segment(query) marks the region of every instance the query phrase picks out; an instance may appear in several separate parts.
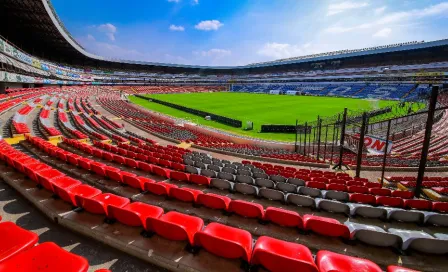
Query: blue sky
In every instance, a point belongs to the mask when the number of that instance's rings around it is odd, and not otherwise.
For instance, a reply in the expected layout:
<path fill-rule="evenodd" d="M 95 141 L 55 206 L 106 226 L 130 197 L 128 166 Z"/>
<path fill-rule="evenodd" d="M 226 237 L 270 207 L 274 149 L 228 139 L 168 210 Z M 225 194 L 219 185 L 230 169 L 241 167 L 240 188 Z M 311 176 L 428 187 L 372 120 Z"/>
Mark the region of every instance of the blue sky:
<path fill-rule="evenodd" d="M 448 0 L 417 0 L 413 1 L 399 0 L 290 0 L 127 0 L 52 0 L 55 9 L 69 31 L 88 51 L 102 56 L 122 59 L 183 64 L 212 65 L 245 65 L 251 63 L 338 50 L 359 48 L 418 40 L 430 41 L 448 38 Z"/>

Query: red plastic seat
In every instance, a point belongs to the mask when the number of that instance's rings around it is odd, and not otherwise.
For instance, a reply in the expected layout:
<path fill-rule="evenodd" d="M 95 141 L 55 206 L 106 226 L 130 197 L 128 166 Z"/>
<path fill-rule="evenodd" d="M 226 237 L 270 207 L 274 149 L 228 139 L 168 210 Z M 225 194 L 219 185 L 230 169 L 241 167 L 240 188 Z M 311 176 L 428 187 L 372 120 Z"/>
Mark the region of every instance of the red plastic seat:
<path fill-rule="evenodd" d="M 269 221 L 282 226 L 293 227 L 303 228 L 303 221 L 300 215 L 296 212 L 274 207 L 267 207 L 264 216 L 264 220 Z"/>
<path fill-rule="evenodd" d="M 350 233 L 348 227 L 343 224 L 341 224 L 338 220 L 330 218 L 323 217 L 311 215 L 303 215 L 304 230 L 310 230 L 316 233 L 326 236 L 336 237 L 340 237 L 348 239 L 350 237 Z"/>
<path fill-rule="evenodd" d="M 364 186 L 364 182 L 358 181 L 346 181 L 346 185 L 349 186 Z"/>
<path fill-rule="evenodd" d="M 233 212 L 239 215 L 250 218 L 255 218 L 262 219 L 264 216 L 264 210 L 262 205 L 255 203 L 245 201 L 241 200 L 232 200 L 229 205 L 228 212 Z"/>
<path fill-rule="evenodd" d="M 139 189 L 143 191 L 145 190 L 145 184 L 148 183 L 155 183 L 155 181 L 151 179 L 143 177 L 138 176 L 134 174 L 125 172 L 127 173 L 125 174 L 123 174 L 123 182 L 131 187 Z"/>
<path fill-rule="evenodd" d="M 204 223 L 202 219 L 198 217 L 188 215 L 173 211 L 172 211 L 165 214 L 158 218 L 147 218 L 147 224 L 148 228 L 163 237 L 170 240 L 181 241 L 187 240 L 191 245 L 194 245 L 194 237 L 196 233 L 203 229 Z"/>
<path fill-rule="evenodd" d="M 52 168 L 48 165 L 43 163 L 34 163 L 36 164 L 25 165 L 24 168 L 26 175 L 32 180 L 36 182 L 38 182 L 37 173 L 41 172 L 39 171 L 44 171 Z"/>
<path fill-rule="evenodd" d="M 176 185 L 163 182 L 158 182 L 154 183 L 145 183 L 144 185 L 145 191 L 148 191 L 156 195 L 164 195 L 166 196 L 170 194 L 170 190 L 173 188 L 179 188 Z"/>
<path fill-rule="evenodd" d="M 420 199 L 408 199 L 404 200 L 404 208 L 408 208 L 422 210 L 431 210 L 432 208 L 432 202 L 428 200 Z"/>
<path fill-rule="evenodd" d="M 171 164 L 171 168 L 175 170 L 183 172 L 184 170 L 185 172 L 185 165 L 181 163 L 174 162 Z"/>
<path fill-rule="evenodd" d="M 162 168 L 158 166 L 154 166 L 156 165 L 152 166 L 152 172 L 156 175 L 169 179 L 170 177 L 170 172 L 172 172 L 168 169 Z"/>
<path fill-rule="evenodd" d="M 365 182 L 365 186 L 369 188 L 381 188 L 381 184 L 380 183 L 372 182 Z"/>
<path fill-rule="evenodd" d="M 331 184 L 333 184 L 346 185 L 346 181 L 341 179 L 330 179 L 329 182 Z"/>
<path fill-rule="evenodd" d="M 403 199 L 398 197 L 379 196 L 377 196 L 376 199 L 376 204 L 379 205 L 391 207 L 398 207 L 402 208 L 403 206 Z"/>
<path fill-rule="evenodd" d="M 372 205 L 376 204 L 376 198 L 374 195 L 364 194 L 352 193 L 354 194 L 350 194 L 350 196 L 349 200 L 352 202 L 367 204 L 371 204 Z"/>
<path fill-rule="evenodd" d="M 78 163 L 79 167 L 80 167 L 86 170 L 91 170 L 91 164 L 95 162 L 91 160 L 83 157 L 81 157 L 78 159 Z"/>
<path fill-rule="evenodd" d="M 138 166 L 138 162 L 136 160 L 128 158 L 125 159 L 125 164 L 129 167 L 133 168 L 137 168 Z"/>
<path fill-rule="evenodd" d="M 122 171 L 119 169 L 112 166 L 105 166 L 104 169 L 107 177 L 111 179 L 112 180 L 122 183 L 123 182 Z"/>
<path fill-rule="evenodd" d="M 142 226 L 147 230 L 147 218 L 159 218 L 164 212 L 162 208 L 139 202 L 134 202 L 122 207 L 120 207 L 111 205 L 107 207 L 108 212 L 108 216 L 115 219 L 120 222 L 126 225 L 135 227 Z"/>
<path fill-rule="evenodd" d="M 391 196 L 391 192 L 392 193 L 390 189 L 384 188 L 370 188 L 369 190 L 369 194 L 370 193 L 374 195 L 381 196 Z"/>
<path fill-rule="evenodd" d="M 382 269 L 372 262 L 368 260 L 344 255 L 328 251 L 322 250 L 317 253 L 316 258 L 316 263 L 318 268 L 320 272 L 332 272 L 336 271 L 341 272 L 352 272 L 356 271 L 369 272 L 382 272 Z"/>
<path fill-rule="evenodd" d="M 329 190 L 340 191 L 347 192 L 347 186 L 345 185 L 339 184 L 335 184 L 329 183 L 331 184 L 327 184 L 327 188 L 325 189 Z"/>
<path fill-rule="evenodd" d="M 313 176 L 312 181 L 317 182 L 327 183 L 329 182 L 328 178 L 320 177 L 314 177 Z M 344 183 L 345 185 L 345 182 Z"/>
<path fill-rule="evenodd" d="M 183 172 L 171 171 L 170 178 L 170 179 L 178 181 L 188 181 L 190 177 L 189 174 Z"/>
<path fill-rule="evenodd" d="M 369 189 L 367 187 L 361 186 L 348 186 L 348 192 L 352 193 L 367 194 Z"/>
<path fill-rule="evenodd" d="M 93 161 L 93 162 L 90 163 L 90 167 L 91 171 L 92 171 L 98 175 L 106 177 L 104 176 L 108 175 L 106 173 L 106 165 L 102 164 L 103 163 Z"/>
<path fill-rule="evenodd" d="M 145 162 L 138 162 L 138 169 L 140 169 L 140 170 L 152 173 L 152 165 Z"/>
<path fill-rule="evenodd" d="M 96 196 L 102 193 L 101 190 L 98 189 L 88 185 L 83 184 L 76 186 L 75 186 L 68 188 L 64 188 L 60 187 L 56 184 L 53 184 L 54 192 L 63 200 L 67 202 L 72 203 L 73 206 L 79 206 L 79 205 L 76 201 L 76 196 L 81 196 L 85 198 L 91 198 Z"/>
<path fill-rule="evenodd" d="M 190 177 L 190 182 L 201 185 L 210 185 L 211 180 L 212 179 L 208 177 L 195 174 L 191 174 Z"/>
<path fill-rule="evenodd" d="M 206 226 L 204 230 L 200 231 L 195 235 L 194 240 L 195 245 L 205 248 L 208 251 L 219 256 L 232 259 L 241 258 L 248 262 L 251 260 L 252 244 L 252 235 L 247 231 L 213 222 Z"/>
<path fill-rule="evenodd" d="M 432 202 L 432 207 L 433 211 L 437 211 L 443 213 L 447 213 L 448 211 L 448 202 Z"/>
<path fill-rule="evenodd" d="M 51 181 L 47 183 L 47 181 L 42 181 L 41 184 L 42 186 L 52 192 L 56 193 L 54 187 L 55 186 L 59 187 L 60 188 L 66 189 L 77 186 L 83 183 L 80 182 L 80 181 L 67 176 L 62 176 L 57 178 L 51 179 Z"/>
<path fill-rule="evenodd" d="M 33 232 L 24 229 L 11 222 L 4 222 L 0 224 L 0 235 L 1 239 L 0 246 L 0 263 L 15 255 L 32 247 L 38 242 L 38 235 Z"/>
<path fill-rule="evenodd" d="M 256 265 L 260 265 L 272 272 L 291 272 L 295 271 L 312 272 L 318 272 L 317 266 L 315 265 L 311 251 L 307 247 L 300 244 L 288 242 L 264 236 L 258 238 L 253 251 L 251 264 Z"/>
<path fill-rule="evenodd" d="M 201 205 L 203 205 L 209 208 L 216 209 L 227 210 L 231 201 L 232 200 L 228 197 L 209 193 L 205 194 L 202 194 L 198 195 L 197 199 L 197 203 Z"/>
<path fill-rule="evenodd" d="M 42 185 L 45 189 L 52 191 L 54 191 L 52 189 L 51 182 L 56 179 L 59 178 L 63 177 L 66 175 L 61 172 L 55 169 L 46 169 L 48 170 L 41 171 L 37 173 L 36 174 L 36 175 L 38 179 L 38 183 Z"/>
<path fill-rule="evenodd" d="M 36 272 L 40 271 L 53 272 L 58 272 L 62 271 L 67 272 L 87 272 L 89 267 L 87 260 L 84 258 L 66 251 L 55 244 L 51 242 L 45 242 L 12 257 L 6 261 L 0 263 L 0 271 L 29 272 Z"/>
<path fill-rule="evenodd" d="M 98 158 L 103 158 L 103 151 L 98 149 L 93 149 L 93 156 L 94 156 Z"/>
<path fill-rule="evenodd" d="M 103 152 L 103 159 L 107 160 L 108 161 L 113 161 L 113 154 L 112 154 L 108 152 Z"/>
<path fill-rule="evenodd" d="M 126 162 L 126 158 L 119 155 L 113 155 L 113 161 L 118 163 L 121 164 L 125 164 Z"/>
<path fill-rule="evenodd" d="M 75 196 L 76 202 L 77 203 L 88 212 L 96 214 L 104 214 L 108 215 L 107 212 L 107 208 L 109 205 L 119 207 L 123 207 L 129 204 L 130 202 L 129 198 L 122 197 L 112 194 L 104 193 L 91 198 L 87 198 L 79 195 Z"/>
<path fill-rule="evenodd" d="M 198 195 L 202 194 L 202 191 L 188 188 L 171 188 L 169 194 L 169 196 L 182 201 L 187 202 L 196 202 L 197 200 Z"/>
<path fill-rule="evenodd" d="M 387 267 L 387 272 L 419 272 L 421 271 L 413 270 L 411 269 L 398 266 L 392 266 L 392 265 Z"/>
<path fill-rule="evenodd" d="M 76 154 L 68 154 L 66 155 L 67 161 L 67 162 L 71 164 L 71 165 L 78 166 L 78 160 L 82 157 Z"/>
<path fill-rule="evenodd" d="M 391 196 L 394 197 L 399 197 L 405 199 L 410 199 L 414 197 L 414 193 L 411 191 L 404 191 L 396 190 L 392 192 Z"/>

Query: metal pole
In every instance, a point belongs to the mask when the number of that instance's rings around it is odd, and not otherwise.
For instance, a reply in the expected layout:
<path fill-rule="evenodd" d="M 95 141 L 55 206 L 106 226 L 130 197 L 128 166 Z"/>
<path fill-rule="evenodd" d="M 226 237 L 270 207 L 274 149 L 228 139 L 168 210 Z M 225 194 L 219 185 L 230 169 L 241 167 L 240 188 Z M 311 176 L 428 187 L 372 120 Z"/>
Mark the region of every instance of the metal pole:
<path fill-rule="evenodd" d="M 338 130 L 338 125 L 340 121 L 340 114 L 338 114 L 338 118 L 337 123 L 335 123 L 333 124 L 333 128 L 332 143 L 331 152 L 330 165 L 333 161 L 334 151 L 334 146 L 337 141 L 337 137 L 338 133 L 337 128 Z"/>
<path fill-rule="evenodd" d="M 343 151 L 343 147 L 345 139 L 345 134 L 347 115 L 347 108 L 344 108 L 344 110 L 341 129 L 340 148 L 339 161 L 337 167 L 340 171 L 342 168 Z"/>
<path fill-rule="evenodd" d="M 360 177 L 361 166 L 362 162 L 363 149 L 364 145 L 364 139 L 366 131 L 367 115 L 366 111 L 365 113 L 364 111 L 362 118 L 362 122 L 359 141 L 358 147 L 357 162 L 356 174 L 355 177 Z"/>
<path fill-rule="evenodd" d="M 301 135 L 303 134 L 299 133 L 299 147 L 298 149 L 300 152 L 301 148 L 302 136 Z"/>
<path fill-rule="evenodd" d="M 316 157 L 318 161 L 319 159 L 320 152 L 321 138 L 321 129 L 322 121 L 320 118 L 318 126 L 318 142 L 317 151 L 317 155 Z"/>
<path fill-rule="evenodd" d="M 294 150 L 296 154 L 297 153 L 297 149 L 298 133 L 298 121 L 296 118 L 295 132 L 296 130 L 295 141 L 295 146 Z"/>
<path fill-rule="evenodd" d="M 328 131 L 328 125 L 326 125 L 325 139 L 324 148 L 324 154 L 323 158 L 324 156 L 324 162 L 326 159 L 326 151 L 327 147 Z"/>
<path fill-rule="evenodd" d="M 387 152 L 389 144 L 389 139 L 391 124 L 391 120 L 389 120 L 388 123 L 387 131 L 386 136 L 386 142 L 385 149 L 383 157 L 382 167 L 381 180 L 381 187 L 383 187 L 384 179 L 385 170 L 387 157 Z"/>
<path fill-rule="evenodd" d="M 307 122 L 305 122 L 305 126 L 304 141 L 304 145 L 303 154 L 305 157 L 306 153 L 306 143 L 307 133 L 308 129 Z"/>
<path fill-rule="evenodd" d="M 434 116 L 437 100 L 439 90 L 439 86 L 432 86 L 431 96 L 430 99 L 428 111 L 428 115 L 426 124 L 425 133 L 421 155 L 416 185 L 415 193 L 415 197 L 419 198 L 421 191 L 421 187 L 425 171 L 430 141 L 434 119 Z"/>

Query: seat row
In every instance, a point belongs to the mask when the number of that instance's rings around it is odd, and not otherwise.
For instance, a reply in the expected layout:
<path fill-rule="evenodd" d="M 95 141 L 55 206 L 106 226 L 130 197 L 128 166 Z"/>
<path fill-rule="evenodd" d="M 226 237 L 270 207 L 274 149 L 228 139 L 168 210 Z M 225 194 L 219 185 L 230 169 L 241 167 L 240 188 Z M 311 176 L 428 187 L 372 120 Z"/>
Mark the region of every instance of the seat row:
<path fill-rule="evenodd" d="M 383 271 L 375 264 L 367 260 L 343 255 L 327 251 L 319 251 L 315 262 L 309 249 L 305 246 L 264 236 L 258 238 L 253 247 L 253 236 L 247 231 L 217 223 L 211 223 L 204 227 L 204 221 L 200 218 L 172 211 L 165 214 L 162 208 L 138 202 L 130 203 L 129 199 L 111 194 L 103 193 L 99 190 L 83 184 L 76 180 L 53 173 L 49 179 L 43 179 L 42 172 L 54 170 L 48 169 L 35 172 L 26 172 L 33 181 L 37 176 L 37 181 L 47 189 L 58 195 L 62 200 L 70 202 L 76 207 L 80 207 L 90 213 L 105 215 L 109 222 L 113 219 L 123 224 L 134 227 L 143 227 L 147 232 L 154 233 L 169 240 L 184 241 L 188 242 L 191 248 L 199 247 L 219 256 L 232 259 L 240 258 L 251 265 L 260 265 L 271 271 L 296 271 L 300 270 L 313 271 L 332 271 L 336 266 L 341 271 L 353 271 L 353 269 L 365 269 L 362 271 Z M 2 150 L 2 160 L 10 151 L 21 154 L 11 148 L 7 151 Z M 304 218 L 304 225 L 312 224 L 313 219 L 311 215 L 310 218 Z M 16 165 L 17 158 L 14 158 L 12 165 Z M 390 267 L 390 271 L 394 271 L 395 267 Z"/>
<path fill-rule="evenodd" d="M 29 272 L 35 272 L 44 270 L 48 272 L 57 272 L 61 271 L 70 272 L 87 272 L 89 267 L 88 261 L 84 258 L 75 254 L 66 251 L 52 242 L 45 242 L 37 245 L 38 239 L 38 235 L 30 231 L 24 229 L 11 222 L 0 222 L 0 237 L 2 237 L 0 245 L 0 271 Z M 110 271 L 105 269 L 100 269 L 95 272 L 105 272 Z"/>
<path fill-rule="evenodd" d="M 178 172 L 183 170 L 182 165 L 174 171 L 143 162 L 135 162 L 136 164 L 130 164 L 128 159 L 119 160 L 112 156 L 111 160 L 120 163 L 167 178 L 174 180 L 195 183 L 193 184 L 204 185 L 217 188 L 223 190 L 235 191 L 243 194 L 263 197 L 267 199 L 279 201 L 296 205 L 326 210 L 330 212 L 341 213 L 352 216 L 359 215 L 364 217 L 385 219 L 417 223 L 423 223 L 444 226 L 448 226 L 448 215 L 442 214 L 435 212 L 426 212 L 415 210 L 404 210 L 403 208 L 417 209 L 421 208 L 430 210 L 434 205 L 434 210 L 441 212 L 445 212 L 448 210 L 447 203 L 439 202 L 432 202 L 425 200 L 415 200 L 411 199 L 405 200 L 399 197 L 387 196 L 375 196 L 366 194 L 356 193 L 349 194 L 345 192 L 335 191 L 323 191 L 315 188 L 302 186 L 296 187 L 299 194 L 293 193 L 284 193 L 281 191 L 268 188 L 261 188 L 245 183 L 236 183 L 223 179 L 211 178 L 199 175 Z M 135 181 L 128 177 L 129 173 L 121 177 L 116 174 L 113 179 L 126 183 L 139 184 L 139 182 Z M 92 149 L 89 145 L 70 140 L 65 141 L 80 147 L 84 146 L 89 149 Z M 112 175 L 110 169 L 96 171 L 102 173 Z M 105 158 L 104 156 L 93 151 L 91 154 L 100 158 Z M 397 195 L 407 192 L 397 191 L 393 191 Z M 141 190 L 149 190 L 140 185 Z M 350 201 L 353 203 L 344 203 L 344 201 Z M 327 199 L 319 199 L 324 196 Z"/>

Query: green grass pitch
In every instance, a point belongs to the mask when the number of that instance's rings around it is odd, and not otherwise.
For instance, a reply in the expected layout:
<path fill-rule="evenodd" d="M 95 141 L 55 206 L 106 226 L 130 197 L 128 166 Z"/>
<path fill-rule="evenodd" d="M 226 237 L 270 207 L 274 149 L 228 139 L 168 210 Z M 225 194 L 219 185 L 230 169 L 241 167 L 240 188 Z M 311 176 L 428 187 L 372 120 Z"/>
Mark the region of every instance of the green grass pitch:
<path fill-rule="evenodd" d="M 290 141 L 294 141 L 296 135 L 292 134 L 266 133 L 259 133 L 262 124 L 283 124 L 294 125 L 297 119 L 299 124 L 308 121 L 315 121 L 318 116 L 324 117 L 334 115 L 343 111 L 345 107 L 351 110 L 371 110 L 375 108 L 381 108 L 398 102 L 394 101 L 383 101 L 373 102 L 369 100 L 346 98 L 303 96 L 272 95 L 264 94 L 231 93 L 224 92 L 220 93 L 196 93 L 147 95 L 150 97 L 169 102 L 243 121 L 243 128 L 246 121 L 252 121 L 254 124 L 254 130 L 250 131 L 245 131 L 241 128 L 235 128 L 211 121 L 208 121 L 198 116 L 155 103 L 144 100 L 137 97 L 129 97 L 132 102 L 152 110 L 176 117 L 190 120 L 195 123 L 209 126 L 238 134 L 269 140 Z"/>

